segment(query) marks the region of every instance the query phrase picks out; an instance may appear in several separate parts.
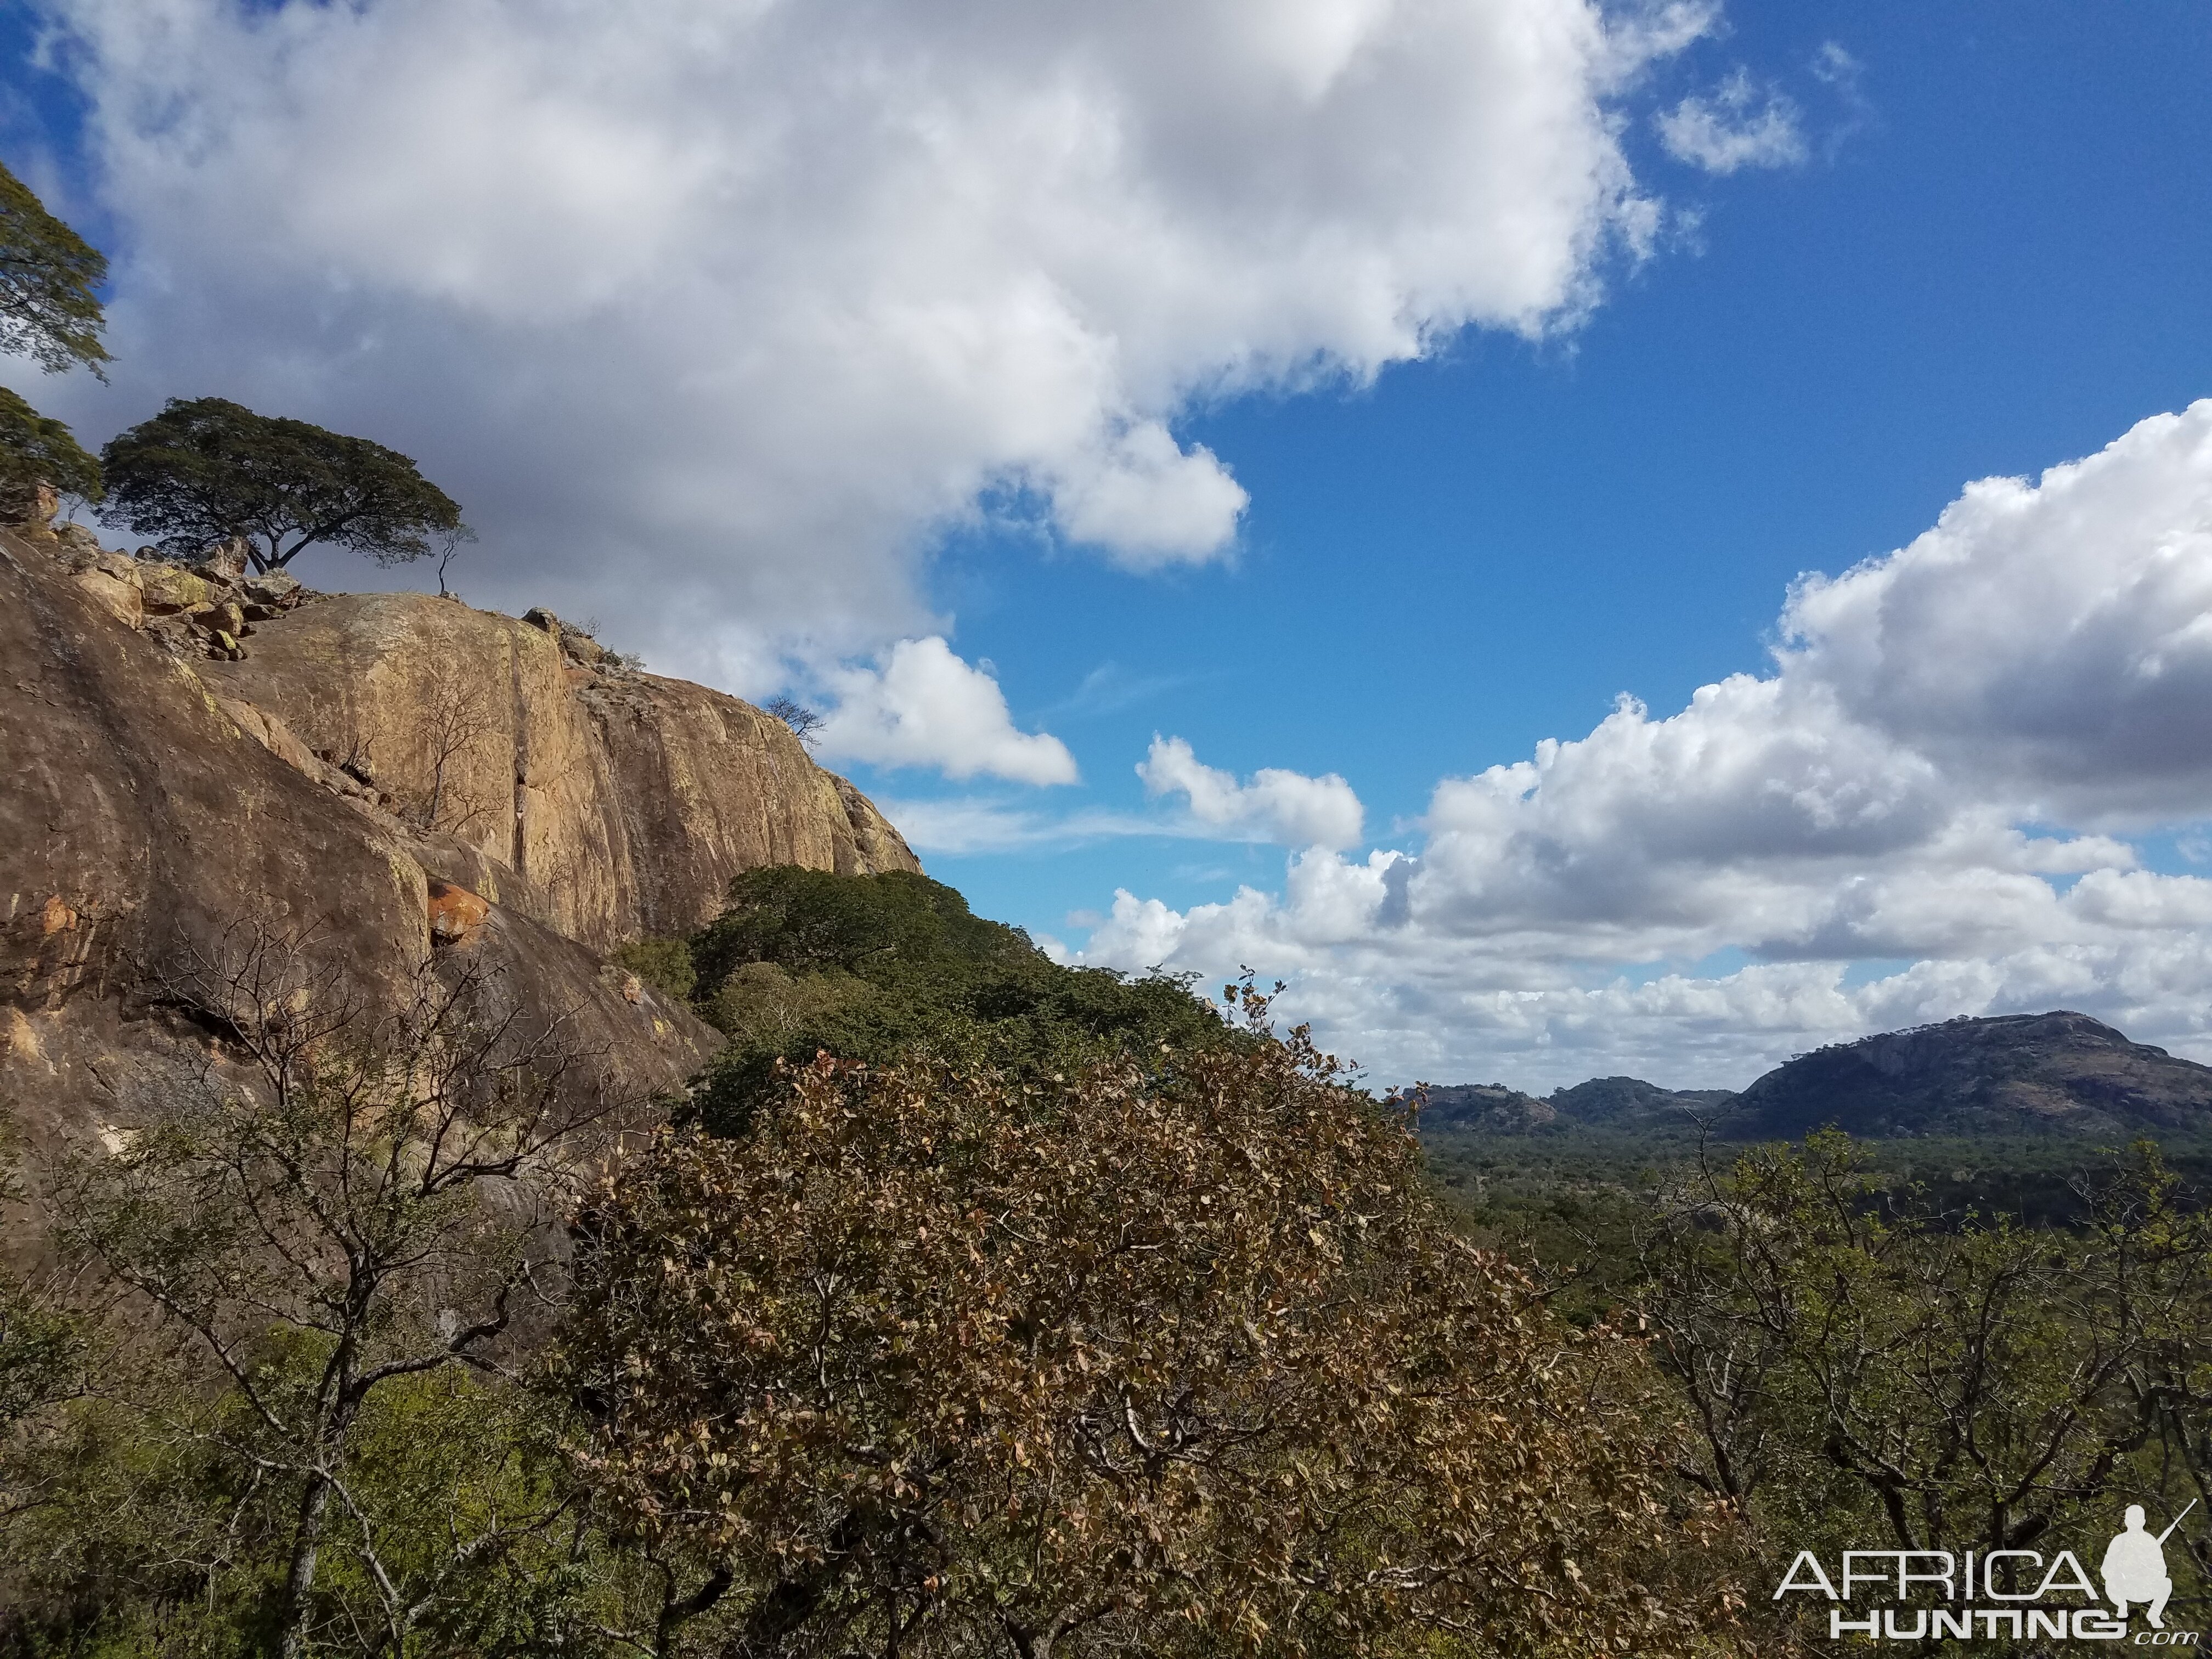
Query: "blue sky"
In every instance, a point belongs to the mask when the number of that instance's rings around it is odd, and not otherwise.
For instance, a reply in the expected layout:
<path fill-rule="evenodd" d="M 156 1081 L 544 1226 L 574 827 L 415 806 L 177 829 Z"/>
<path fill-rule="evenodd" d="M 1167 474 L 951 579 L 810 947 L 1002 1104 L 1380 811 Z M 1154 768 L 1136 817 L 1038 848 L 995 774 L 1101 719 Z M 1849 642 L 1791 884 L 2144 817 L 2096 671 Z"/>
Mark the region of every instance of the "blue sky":
<path fill-rule="evenodd" d="M 1644 142 L 1639 171 L 1704 215 L 1696 244 L 1612 276 L 1607 301 L 1571 338 L 1534 345 L 1474 333 L 1352 394 L 1253 398 L 1205 412 L 1183 428 L 1228 460 L 1253 496 L 1237 567 L 1151 584 L 991 538 L 960 543 L 939 582 L 963 650 L 992 659 L 1018 714 L 1064 737 L 1099 792 L 1139 801 L 1129 764 L 1157 727 L 1182 732 L 1216 766 L 1342 772 L 1380 819 L 1418 817 L 1437 777 L 1526 755 L 1538 739 L 1586 732 L 1624 690 L 1670 712 L 1707 680 L 1761 666 L 1785 587 L 1802 570 L 1837 571 L 1909 542 L 1971 478 L 2028 472 L 2095 451 L 2140 418 L 2212 394 L 2212 11 L 2191 3 L 2115 8 L 2009 4 L 1733 8 L 1726 37 L 1696 46 L 1668 76 L 1686 91 L 1747 62 L 1792 89 L 1833 151 L 1800 167 L 1706 180 Z M 1216 869 L 1272 881 L 1279 857 L 1141 844 L 934 861 L 983 908 L 1058 932 L 1080 866 L 1097 891 L 1133 880 L 1179 904 L 1218 896 Z M 1123 682 L 1161 688 L 1119 710 L 1059 713 L 1087 675 L 1110 665 Z M 1832 40 L 1861 62 L 1863 109 L 1838 108 L 1808 69 Z"/>
<path fill-rule="evenodd" d="M 9 380 L 98 439 L 172 396 L 218 391 L 398 442 L 461 498 L 483 536 L 471 599 L 593 616 L 659 665 L 759 697 L 786 684 L 834 710 L 827 755 L 914 828 L 933 872 L 1085 961 L 1282 974 L 1299 1009 L 1384 1077 L 1551 1085 L 1615 1069 L 1731 1085 L 1810 1043 L 1917 1019 L 2063 1002 L 2212 1058 L 2203 848 L 2212 768 L 2185 734 L 2127 769 L 2109 758 L 2191 705 L 2197 577 L 2212 566 L 2212 449 L 2131 428 L 2212 395 L 2212 11 L 2199 3 L 1589 9 L 1567 0 L 1191 5 L 1118 31 L 1074 8 L 769 9 L 766 23 L 690 0 L 683 74 L 626 40 L 588 84 L 567 75 L 579 43 L 526 7 L 378 0 L 352 11 L 183 0 L 154 21 L 121 0 L 58 0 L 12 12 L 7 158 L 117 255 L 115 386 Z M 1702 685 L 1764 677 L 1792 581 L 1905 549 L 1970 485 L 2105 454 L 2085 483 L 1966 520 L 1943 554 L 1982 586 L 1897 563 L 1836 598 L 1800 665 L 1671 726 Z M 796 72 L 843 52 L 942 125 L 748 122 Z M 1267 768 L 1299 777 L 1217 813 L 1137 776 L 1154 738 L 1179 738 L 1232 790 Z M 1547 739 L 1569 747 L 1511 810 L 1438 787 L 1530 758 Z M 1347 788 L 1365 811 L 1358 840 L 1310 853 L 1304 838 Z M 2033 587 L 2063 597 L 1985 638 L 1987 598 Z M 2095 629 L 2105 569 L 2163 573 Z M 1747 161 L 1666 134 L 1699 109 Z M 2065 711 L 2021 719 L 2046 648 Z M 900 679 L 897 641 L 944 640 L 931 674 Z M 1713 793 L 1733 744 L 1749 744 L 1740 796 Z M 1626 693 L 1649 716 L 1592 737 Z M 325 586 L 410 580 L 331 566 Z M 1191 28 L 1179 58 L 1143 38 Z M 1790 825 L 1749 831 L 1784 796 Z"/>

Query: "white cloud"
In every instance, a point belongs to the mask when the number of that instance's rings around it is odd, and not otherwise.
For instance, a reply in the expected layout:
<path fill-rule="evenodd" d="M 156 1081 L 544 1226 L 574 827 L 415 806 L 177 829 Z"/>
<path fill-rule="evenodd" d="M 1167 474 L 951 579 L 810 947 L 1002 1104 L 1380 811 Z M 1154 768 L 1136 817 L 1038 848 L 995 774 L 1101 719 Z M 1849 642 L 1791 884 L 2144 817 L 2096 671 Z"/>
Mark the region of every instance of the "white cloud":
<path fill-rule="evenodd" d="M 1357 864 L 1317 848 L 1291 860 L 1280 896 L 1253 890 L 1181 912 L 1124 893 L 1085 949 L 1085 960 L 1231 972 L 1240 963 L 1297 976 L 1297 1011 L 1392 1073 L 1455 1080 L 1495 1066 L 1526 1083 L 1571 1081 L 1595 1070 L 1647 1069 L 1674 1083 L 1737 1083 L 1796 1048 L 1952 1013 L 2075 1006 L 2145 1037 L 2212 1057 L 2212 879 L 2149 872 L 2121 833 L 2212 820 L 2212 399 L 2142 422 L 2094 457 L 2026 479 L 1974 483 L 1922 538 L 1836 578 L 1805 577 L 1790 592 L 1770 677 L 1738 676 L 1700 689 L 1683 710 L 1661 720 L 1627 697 L 1589 735 L 1437 787 L 1418 857 L 1382 851 Z M 1849 963 L 1904 963 L 1856 983 Z"/>
<path fill-rule="evenodd" d="M 1115 443 L 1103 465 L 1061 483 L 1054 492 L 1060 524 L 1074 540 L 1111 549 L 1121 563 L 1142 570 L 1206 558 L 1229 546 L 1249 496 L 1203 445 L 1183 452 L 1163 424 L 1150 421 L 1131 429 Z"/>
<path fill-rule="evenodd" d="M 1045 733 L 1024 733 L 1015 728 L 1002 690 L 986 668 L 969 665 L 955 654 L 942 638 L 935 636 L 897 641 L 875 667 L 845 667 L 825 676 L 839 699 L 817 731 L 821 748 L 831 757 L 892 767 L 930 767 L 960 780 L 984 774 L 1034 785 L 1073 784 L 1079 775 L 1073 757 L 1059 739 Z"/>
<path fill-rule="evenodd" d="M 1801 165 L 1808 156 L 1798 106 L 1779 89 L 1755 88 L 1747 71 L 1740 68 L 1709 97 L 1691 95 L 1655 119 L 1664 149 L 1678 160 L 1717 174 L 1727 175 L 1745 167 L 1775 168 Z"/>
<path fill-rule="evenodd" d="M 918 854 L 963 855 L 1073 846 L 1126 836 L 1168 836 L 1176 833 L 1173 827 L 1141 816 L 1104 810 L 1082 810 L 1058 815 L 1000 800 L 974 798 L 909 799 L 878 797 L 875 803 Z"/>
<path fill-rule="evenodd" d="M 2021 815 L 2121 827 L 2199 816 L 2212 805 L 2212 398 L 2145 421 L 2094 457 L 2047 471 L 2039 481 L 1993 477 L 1972 485 L 1909 547 L 1832 580 L 1810 576 L 1794 591 L 1783 621 L 1789 640 L 1785 672 L 1833 687 L 1844 714 L 1927 755 L 1949 774 L 1967 775 Z"/>
<path fill-rule="evenodd" d="M 41 0 L 80 88 L 104 211 L 117 226 L 113 389 L 78 383 L 42 398 L 93 439 L 149 414 L 162 395 L 216 392 L 374 436 L 416 456 L 480 529 L 471 597 L 596 615 L 658 664 L 755 691 L 772 684 L 780 653 L 823 664 L 935 629 L 914 580 L 934 534 L 1002 489 L 1041 510 L 1058 535 L 1138 570 L 1224 557 L 1246 496 L 1217 458 L 1171 435 L 1193 398 L 1366 379 L 1470 325 L 1535 336 L 1571 325 L 1595 303 L 1607 251 L 1649 246 L 1661 211 L 1632 179 L 1617 137 L 1636 73 L 1712 26 L 1710 5 L 1635 7 L 1610 22 L 1596 0 L 955 1 L 912 7 L 868 0 L 665 0 L 650 7 L 527 6 L 483 1 Z"/>
<path fill-rule="evenodd" d="M 1155 736 L 1145 760 L 1134 769 L 1152 797 L 1180 793 L 1187 798 L 1190 817 L 1201 829 L 1232 836 L 1296 846 L 1340 849 L 1355 845 L 1363 838 L 1364 808 L 1348 782 L 1334 773 L 1316 778 L 1280 769 L 1262 769 L 1241 785 L 1233 774 L 1203 765 L 1186 739 Z"/>

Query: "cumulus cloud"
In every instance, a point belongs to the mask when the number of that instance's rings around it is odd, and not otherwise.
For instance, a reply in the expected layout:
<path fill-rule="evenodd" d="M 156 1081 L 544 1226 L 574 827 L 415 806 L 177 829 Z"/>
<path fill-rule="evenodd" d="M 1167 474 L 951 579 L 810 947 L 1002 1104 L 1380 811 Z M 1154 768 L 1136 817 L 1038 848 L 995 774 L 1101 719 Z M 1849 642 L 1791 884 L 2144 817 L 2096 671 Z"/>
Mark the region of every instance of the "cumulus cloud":
<path fill-rule="evenodd" d="M 1992 477 L 1972 485 L 1911 546 L 1832 580 L 1810 576 L 1798 586 L 1784 614 L 1785 672 L 1834 688 L 1842 712 L 1976 782 L 2024 816 L 2121 827 L 2200 816 L 2212 808 L 2212 399 L 2145 421 L 2094 458 L 2048 470 L 2039 481 Z"/>
<path fill-rule="evenodd" d="M 940 636 L 898 641 L 873 667 L 844 667 L 826 676 L 839 700 L 817 731 L 819 744 L 827 756 L 890 767 L 933 767 L 957 780 L 986 775 L 1040 786 L 1074 783 L 1079 775 L 1073 757 L 1059 739 L 1046 733 L 1024 733 L 1015 727 L 1002 690 L 986 668 L 963 662 Z"/>
<path fill-rule="evenodd" d="M 1317 778 L 1280 769 L 1262 769 L 1241 785 L 1233 774 L 1203 765 L 1186 739 L 1155 736 L 1146 759 L 1134 769 L 1151 796 L 1184 795 L 1192 820 L 1205 830 L 1227 836 L 1297 846 L 1339 849 L 1356 845 L 1363 837 L 1364 808 L 1348 782 L 1334 773 Z"/>
<path fill-rule="evenodd" d="M 2125 834 L 2212 820 L 2212 399 L 2144 421 L 2094 456 L 2027 478 L 1972 483 L 1923 537 L 1837 577 L 1806 576 L 1787 596 L 1771 672 L 1703 686 L 1682 710 L 1660 720 L 1627 697 L 1590 734 L 1437 785 L 1418 852 L 1380 851 L 1357 863 L 1317 848 L 1291 860 L 1279 896 L 1252 890 L 1182 912 L 1124 893 L 1087 946 L 1087 960 L 1228 971 L 1242 962 L 1298 975 L 1299 1011 L 1398 1074 L 1510 1060 L 1524 1081 L 1571 1081 L 1591 1069 L 1649 1067 L 1675 1081 L 1737 1082 L 1796 1047 L 1949 1014 L 2070 1005 L 2116 1019 L 2135 1034 L 2212 1055 L 2212 879 L 2149 872 Z"/>
<path fill-rule="evenodd" d="M 666 0 L 648 7 L 523 6 L 489 1 L 39 0 L 88 106 L 83 131 L 116 255 L 113 388 L 84 382 L 41 398 L 94 439 L 149 412 L 163 394 L 216 392 L 371 435 L 417 456 L 482 532 L 471 597 L 598 614 L 657 663 L 750 690 L 772 685 L 783 653 L 821 664 L 936 629 L 915 579 L 934 534 L 1002 500 L 1036 505 L 1054 535 L 1140 571 L 1231 554 L 1246 494 L 1216 456 L 1177 441 L 1173 422 L 1193 397 L 1364 379 L 1470 325 L 1535 336 L 1572 325 L 1595 302 L 1607 250 L 1649 246 L 1660 210 L 1632 179 L 1617 137 L 1637 73 L 1712 26 L 1711 5 L 1674 3 L 1608 15 L 1595 1 L 1183 0 L 767 3 Z"/>
<path fill-rule="evenodd" d="M 1739 68 L 1710 96 L 1690 95 L 1655 118 L 1663 147 L 1677 160 L 1716 174 L 1728 175 L 1743 168 L 1776 168 L 1801 165 L 1808 157 L 1800 112 L 1795 102 L 1777 88 L 1756 87 L 1747 70 Z"/>

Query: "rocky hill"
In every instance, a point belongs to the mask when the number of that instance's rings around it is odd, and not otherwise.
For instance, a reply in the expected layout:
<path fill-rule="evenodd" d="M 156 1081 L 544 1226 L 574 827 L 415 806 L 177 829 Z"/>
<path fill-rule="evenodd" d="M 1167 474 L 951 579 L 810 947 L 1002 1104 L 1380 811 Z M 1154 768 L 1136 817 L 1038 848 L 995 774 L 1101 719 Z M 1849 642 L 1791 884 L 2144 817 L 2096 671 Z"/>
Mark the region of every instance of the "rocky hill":
<path fill-rule="evenodd" d="M 1656 1126 L 1679 1127 L 1711 1120 L 1735 1098 L 1732 1092 L 1725 1090 L 1670 1091 L 1635 1078 L 1617 1076 L 1591 1079 L 1571 1088 L 1557 1089 L 1549 1099 L 1564 1117 L 1584 1126 L 1638 1129 Z"/>
<path fill-rule="evenodd" d="M 291 939 L 370 1004 L 398 996 L 421 964 L 473 963 L 526 1020 L 557 1020 L 638 1091 L 678 1086 L 720 1041 L 688 1011 L 607 962 L 608 950 L 628 938 L 689 932 L 713 916 L 731 876 L 767 863 L 865 872 L 920 868 L 899 836 L 851 785 L 816 767 L 784 725 L 733 697 L 641 672 L 543 612 L 520 621 L 422 595 L 317 596 L 283 576 L 247 577 L 234 550 L 191 570 L 101 549 L 82 530 L 0 532 L 0 1091 L 36 1142 L 119 1121 L 222 1057 L 221 1034 L 173 988 L 250 936 Z"/>
<path fill-rule="evenodd" d="M 1498 1085 L 1431 1086 L 1420 1121 L 1424 1131 L 1514 1134 L 1543 1132 L 1571 1133 L 1579 1128 L 1632 1129 L 1680 1127 L 1711 1120 L 1736 1097 L 1729 1091 L 1668 1091 L 1638 1079 L 1612 1076 L 1554 1091 L 1548 1097 L 1538 1097 Z"/>
<path fill-rule="evenodd" d="M 1742 1139 L 1792 1136 L 1830 1122 L 1861 1136 L 2048 1133 L 2119 1135 L 2143 1131 L 2201 1133 L 2212 1127 L 2212 1069 L 2137 1042 L 2083 1013 L 2060 1011 L 2038 1014 L 1967 1018 L 1869 1037 L 1801 1055 L 1759 1078 L 1737 1097 L 1723 1119 L 1727 1133 Z"/>
<path fill-rule="evenodd" d="M 1548 1102 L 1501 1085 L 1433 1085 L 1428 1090 L 1419 1120 L 1420 1129 L 1426 1133 L 1526 1133 L 1550 1127 L 1559 1121 L 1559 1114 Z"/>
<path fill-rule="evenodd" d="M 1422 1123 L 1425 1132 L 1504 1134 L 1603 1129 L 1638 1132 L 1705 1125 L 1721 1139 L 1742 1141 L 1794 1138 L 1832 1123 L 1863 1139 L 2004 1134 L 2124 1135 L 2144 1132 L 2193 1134 L 2212 1132 L 2212 1068 L 2137 1042 L 2085 1014 L 2059 1010 L 2044 1014 L 1972 1018 L 1870 1036 L 1799 1056 L 1763 1075 L 1739 1094 L 1722 1090 L 1670 1091 L 1631 1077 L 1599 1078 L 1539 1099 L 1497 1085 L 1434 1088 Z"/>

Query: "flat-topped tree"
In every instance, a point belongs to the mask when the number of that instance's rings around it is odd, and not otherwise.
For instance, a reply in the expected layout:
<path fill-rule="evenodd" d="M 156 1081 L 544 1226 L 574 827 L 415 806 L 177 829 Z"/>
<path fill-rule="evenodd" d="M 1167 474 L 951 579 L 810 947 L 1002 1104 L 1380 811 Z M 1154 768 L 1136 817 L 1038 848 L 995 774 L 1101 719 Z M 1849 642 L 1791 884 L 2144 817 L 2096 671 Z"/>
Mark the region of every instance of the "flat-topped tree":
<path fill-rule="evenodd" d="M 413 460 L 383 446 L 289 418 L 264 416 L 223 398 L 168 401 L 161 414 L 116 436 L 100 453 L 113 515 L 171 552 L 189 553 L 231 536 L 245 538 L 257 570 L 280 569 L 312 543 L 352 548 L 387 564 L 420 558 L 435 550 L 434 539 L 462 529 L 459 506 L 419 473 Z"/>
<path fill-rule="evenodd" d="M 0 166 L 0 350 L 31 356 L 50 373 L 82 364 L 104 380 L 103 365 L 111 360 L 99 337 L 106 320 L 95 289 L 106 278 L 106 258 L 45 208 L 39 197 L 3 166 Z"/>

